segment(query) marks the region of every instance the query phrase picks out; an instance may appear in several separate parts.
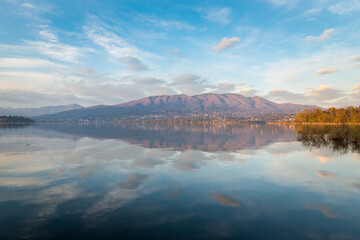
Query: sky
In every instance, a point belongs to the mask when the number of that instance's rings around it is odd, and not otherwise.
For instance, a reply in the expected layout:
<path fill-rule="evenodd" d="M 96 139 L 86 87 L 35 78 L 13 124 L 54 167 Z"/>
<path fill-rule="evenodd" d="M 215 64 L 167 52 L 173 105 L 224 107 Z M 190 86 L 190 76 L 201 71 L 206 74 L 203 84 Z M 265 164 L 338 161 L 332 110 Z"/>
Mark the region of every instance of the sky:
<path fill-rule="evenodd" d="M 110 1 L 80 0 L 72 1 L 66 0 L 50 1 L 0 0 L 0 107 L 35 107 L 76 103 L 86 106 L 105 104 L 116 104 L 149 96 L 181 94 L 194 95 L 205 93 L 237 93 L 247 96 L 260 96 L 279 103 L 315 104 L 324 107 L 360 106 L 360 0 L 269 0 L 209 1 L 183 0 L 179 1 L 127 0 Z"/>

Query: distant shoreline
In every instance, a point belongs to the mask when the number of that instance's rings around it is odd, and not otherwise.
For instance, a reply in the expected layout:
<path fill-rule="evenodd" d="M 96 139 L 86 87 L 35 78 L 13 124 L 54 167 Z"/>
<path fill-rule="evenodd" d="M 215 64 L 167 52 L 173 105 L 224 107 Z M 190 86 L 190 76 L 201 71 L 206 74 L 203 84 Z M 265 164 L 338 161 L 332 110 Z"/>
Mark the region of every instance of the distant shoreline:
<path fill-rule="evenodd" d="M 186 120 L 182 119 L 184 120 L 49 120 L 36 120 L 32 123 L 113 123 L 117 124 L 124 123 L 156 123 L 177 124 L 230 124 L 266 124 L 266 122 L 264 121 L 260 121 L 238 120 Z M 11 122 L 7 122 L 5 123 L 9 123 Z"/>
<path fill-rule="evenodd" d="M 360 123 L 345 123 L 347 122 L 343 123 L 320 123 L 316 122 L 312 123 L 304 122 L 305 123 L 288 122 L 269 122 L 266 124 L 288 125 L 344 125 L 342 124 L 349 125 L 360 125 Z"/>

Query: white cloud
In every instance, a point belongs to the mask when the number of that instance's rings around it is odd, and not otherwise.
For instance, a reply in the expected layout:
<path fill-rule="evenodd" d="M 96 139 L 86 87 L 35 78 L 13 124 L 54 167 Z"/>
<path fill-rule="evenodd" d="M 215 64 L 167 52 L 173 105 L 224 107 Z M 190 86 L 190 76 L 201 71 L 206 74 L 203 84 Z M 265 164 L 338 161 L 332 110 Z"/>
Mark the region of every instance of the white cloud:
<path fill-rule="evenodd" d="M 305 41 L 313 41 L 311 40 L 318 41 L 324 41 L 326 40 L 335 34 L 335 28 L 333 28 L 329 29 L 324 30 L 324 32 L 319 36 L 310 36 L 306 37 Z"/>
<path fill-rule="evenodd" d="M 239 84 L 233 83 L 229 83 L 223 82 L 225 83 L 220 83 L 217 85 L 217 89 L 213 92 L 220 93 L 226 93 L 233 92 Z"/>
<path fill-rule="evenodd" d="M 122 77 L 110 76 L 96 72 L 95 70 L 86 70 L 86 72 L 81 71 L 78 73 L 71 72 L 62 76 L 63 81 L 67 83 L 57 87 L 50 89 L 56 93 L 67 93 L 72 94 L 82 99 L 83 101 L 78 103 L 83 105 L 98 104 L 117 104 L 126 101 L 134 100 L 152 95 L 167 95 L 176 94 L 176 91 L 168 84 L 164 81 L 160 79 L 148 77 L 138 77 L 134 76 Z"/>
<path fill-rule="evenodd" d="M 172 84 L 173 85 L 183 94 L 191 95 L 195 95 L 200 94 L 205 92 L 209 89 L 208 88 L 212 87 L 206 80 L 195 74 L 182 74 L 175 78 Z"/>
<path fill-rule="evenodd" d="M 338 99 L 342 97 L 344 97 L 344 91 L 332 86 L 326 85 L 321 85 L 315 88 L 310 88 L 308 91 L 308 96 L 309 96 L 315 100 L 321 101 L 325 101 Z"/>
<path fill-rule="evenodd" d="M 195 74 L 184 74 L 180 75 L 174 79 L 174 82 L 178 84 L 185 84 L 194 83 L 192 82 L 197 81 L 202 78 L 201 77 Z"/>
<path fill-rule="evenodd" d="M 286 102 L 299 103 L 307 103 L 307 97 L 303 94 L 298 93 L 294 93 L 284 89 L 276 89 L 272 90 L 266 95 L 264 97 L 273 101 L 282 103 Z"/>
<path fill-rule="evenodd" d="M 316 74 L 321 75 L 325 74 L 329 74 L 333 73 L 338 72 L 338 68 L 334 67 L 329 67 L 331 68 L 325 68 L 319 69 L 316 73 Z"/>
<path fill-rule="evenodd" d="M 59 78 L 53 75 L 41 72 L 29 71 L 17 71 L 16 69 L 12 71 L 0 71 L 0 89 L 21 89 L 23 90 L 28 89 L 26 90 L 37 88 L 35 87 L 40 87 L 44 85 L 53 83 L 59 80 Z"/>
<path fill-rule="evenodd" d="M 82 100 L 77 98 L 74 94 L 48 94 L 46 93 L 27 90 L 8 90 L 10 89 L 4 90 L 0 90 L 0 106 L 7 107 L 44 107 L 42 106 L 76 103 Z"/>
<path fill-rule="evenodd" d="M 227 38 L 226 37 L 222 39 L 220 43 L 214 47 L 213 46 L 213 51 L 218 52 L 219 52 L 223 51 L 240 43 L 241 41 L 241 39 L 237 37 Z"/>
<path fill-rule="evenodd" d="M 217 22 L 223 24 L 229 24 L 231 21 L 231 17 L 230 17 L 232 10 L 231 8 L 226 8 L 228 7 L 221 8 L 215 7 L 213 8 L 205 9 L 199 8 L 198 10 L 203 18 L 213 22 Z"/>
<path fill-rule="evenodd" d="M 358 84 L 354 86 L 350 89 L 355 90 L 360 90 L 360 84 Z"/>
<path fill-rule="evenodd" d="M 250 88 L 242 88 L 244 89 L 240 89 L 237 93 L 242 95 L 246 97 L 251 97 L 256 95 L 258 91 Z"/>
<path fill-rule="evenodd" d="M 226 82 L 214 83 L 205 78 L 195 74 L 190 73 L 188 74 L 183 74 L 176 77 L 170 85 L 173 86 L 183 94 L 192 95 L 196 95 L 204 93 L 225 93 L 236 92 L 238 87 L 244 84 Z M 249 93 L 256 93 L 252 90 L 247 92 L 244 92 L 244 94 Z"/>
<path fill-rule="evenodd" d="M 125 63 L 128 70 L 135 71 L 143 71 L 148 70 L 148 68 L 143 62 L 136 58 L 131 56 L 126 56 L 128 57 L 121 58 L 120 61 L 121 62 Z"/>
<path fill-rule="evenodd" d="M 353 58 L 353 61 L 358 62 L 360 61 L 360 56 L 357 56 Z"/>
<path fill-rule="evenodd" d="M 137 84 L 144 85 L 158 85 L 158 86 L 162 84 L 165 84 L 166 82 L 164 80 L 155 78 L 147 77 L 138 77 L 131 80 L 133 81 L 133 82 Z"/>
<path fill-rule="evenodd" d="M 58 77 L 50 73 L 33 71 L 29 70 L 24 71 L 19 69 L 12 69 L 8 71 L 0 71 L 0 90 L 5 90 L 3 91 L 10 90 L 25 90 L 29 91 L 33 89 L 42 88 L 43 86 L 55 84 L 62 80 Z"/>
<path fill-rule="evenodd" d="M 20 5 L 26 8 L 34 8 L 34 6 L 32 4 L 28 3 L 24 3 Z"/>

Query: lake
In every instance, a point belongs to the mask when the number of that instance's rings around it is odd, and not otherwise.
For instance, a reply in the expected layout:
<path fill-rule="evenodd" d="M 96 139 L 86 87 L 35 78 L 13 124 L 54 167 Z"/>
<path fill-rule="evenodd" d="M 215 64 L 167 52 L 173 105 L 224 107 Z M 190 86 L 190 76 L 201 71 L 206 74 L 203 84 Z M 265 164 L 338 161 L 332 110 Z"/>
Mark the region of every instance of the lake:
<path fill-rule="evenodd" d="M 172 125 L 164 123 L 93 124 L 37 124 L 27 125 L 0 125 L 0 239 L 278 239 L 360 239 L 360 155 L 357 147 L 349 143 L 339 146 L 322 137 L 310 137 L 294 126 L 255 124 L 229 125 L 221 124 L 178 124 Z"/>

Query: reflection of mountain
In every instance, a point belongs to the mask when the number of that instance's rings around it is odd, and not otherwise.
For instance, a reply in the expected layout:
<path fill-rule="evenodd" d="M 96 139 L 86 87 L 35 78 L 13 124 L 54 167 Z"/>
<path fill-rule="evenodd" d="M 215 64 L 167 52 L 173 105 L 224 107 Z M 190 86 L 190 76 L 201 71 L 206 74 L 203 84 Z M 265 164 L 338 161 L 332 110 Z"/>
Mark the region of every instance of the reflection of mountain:
<path fill-rule="evenodd" d="M 33 125 L 39 128 L 44 128 L 62 133 L 75 135 L 81 137 L 85 137 L 111 139 L 120 139 L 127 142 L 149 148 L 169 148 L 179 150 L 194 149 L 211 152 L 218 151 L 234 151 L 247 148 L 256 149 L 274 142 L 286 142 L 296 140 L 294 132 L 292 128 L 288 126 L 259 124 L 228 125 L 222 124 L 179 124 L 173 125 L 169 124 L 149 123 L 129 123 L 127 124 L 91 124 L 87 125 L 69 124 L 39 124 Z"/>
<path fill-rule="evenodd" d="M 21 124 L 15 123 L 0 123 L 0 129 L 15 129 L 22 128 L 30 126 L 31 123 L 19 123 Z"/>

